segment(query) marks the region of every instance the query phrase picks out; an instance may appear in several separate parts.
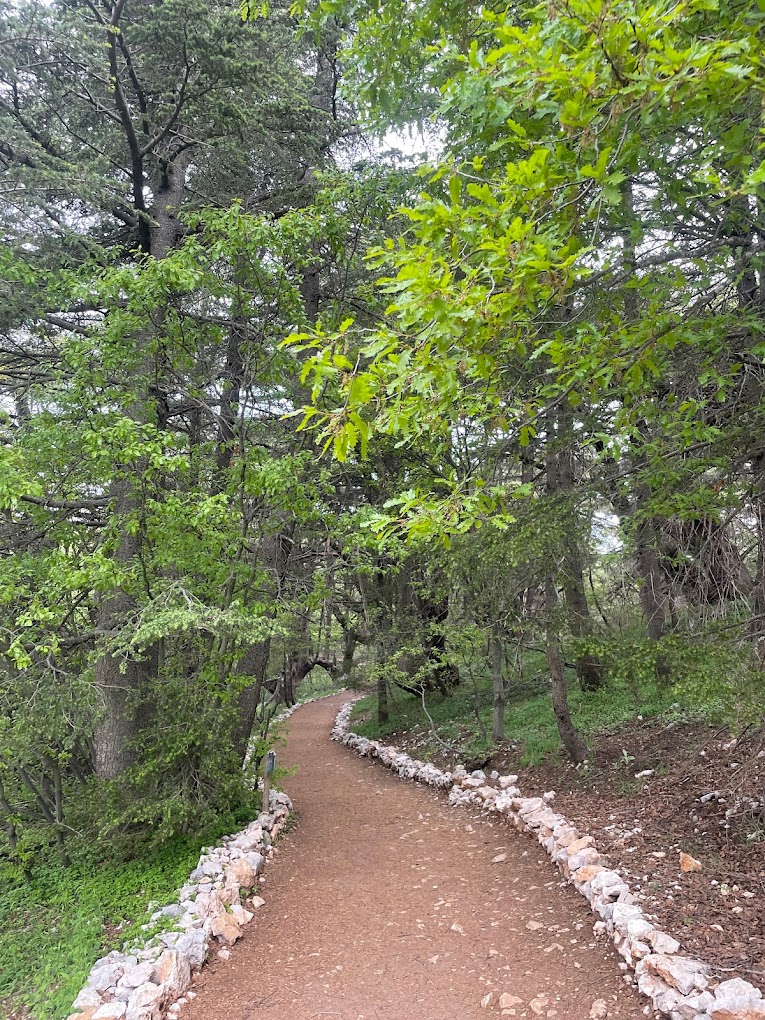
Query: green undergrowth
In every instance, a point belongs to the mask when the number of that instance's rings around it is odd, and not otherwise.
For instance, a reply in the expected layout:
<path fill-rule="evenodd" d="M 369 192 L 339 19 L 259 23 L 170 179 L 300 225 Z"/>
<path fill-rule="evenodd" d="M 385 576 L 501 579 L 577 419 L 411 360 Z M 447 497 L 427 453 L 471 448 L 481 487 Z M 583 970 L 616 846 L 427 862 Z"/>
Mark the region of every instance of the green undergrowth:
<path fill-rule="evenodd" d="M 70 1006 L 96 959 L 111 949 L 119 948 L 134 935 L 146 937 L 138 925 L 145 922 L 150 901 L 161 906 L 175 901 L 177 893 L 198 861 L 201 847 L 210 844 L 223 832 L 208 832 L 202 837 L 178 837 L 158 847 L 152 845 L 111 847 L 108 853 L 99 844 L 70 846 L 71 866 L 65 868 L 53 853 L 38 857 L 29 880 L 0 886 L 0 1017 L 4 1017 L 4 1006 L 23 1007 L 33 1020 L 60 1020 L 71 1012 Z"/>
<path fill-rule="evenodd" d="M 706 713 L 701 709 L 678 703 L 676 689 L 662 689 L 656 683 L 646 682 L 636 685 L 614 680 L 594 693 L 583 693 L 572 679 L 569 683 L 569 698 L 573 722 L 587 737 L 617 728 L 639 715 L 645 718 L 666 714 L 697 717 Z M 440 738 L 458 749 L 462 757 L 468 759 L 488 753 L 491 748 L 492 706 L 492 688 L 487 677 L 470 686 L 465 683 L 445 698 L 437 692 L 426 695 L 426 705 Z M 517 746 L 519 766 L 538 764 L 548 754 L 561 748 L 547 684 L 543 680 L 510 689 L 505 715 L 505 738 Z M 365 697 L 355 704 L 351 725 L 355 732 L 371 738 L 386 738 L 395 733 L 415 730 L 422 736 L 416 752 L 420 758 L 427 759 L 444 750 L 430 733 L 431 728 L 420 699 L 399 689 L 394 689 L 389 700 L 390 721 L 382 726 L 378 726 L 375 694 Z M 481 719 L 485 733 L 481 732 L 477 716 Z"/>

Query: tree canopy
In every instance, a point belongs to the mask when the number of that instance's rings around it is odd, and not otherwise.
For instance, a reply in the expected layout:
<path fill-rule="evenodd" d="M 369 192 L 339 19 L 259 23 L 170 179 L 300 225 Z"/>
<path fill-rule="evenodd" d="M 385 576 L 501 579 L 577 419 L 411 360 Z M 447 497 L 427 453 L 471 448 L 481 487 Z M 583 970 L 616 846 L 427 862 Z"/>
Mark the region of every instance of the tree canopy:
<path fill-rule="evenodd" d="M 246 810 L 278 703 L 292 703 L 313 668 L 376 685 L 381 719 L 392 688 L 442 698 L 478 673 L 491 679 L 494 741 L 503 741 L 508 682 L 540 651 L 564 748 L 579 763 L 589 750 L 567 706 L 572 683 L 587 693 L 646 682 L 713 702 L 722 714 L 761 718 L 765 636 L 764 206 L 762 11 L 754 4 L 633 0 L 492 4 L 333 0 L 290 7 L 145 0 L 22 0 L 0 11 L 0 206 L 3 235 L 0 326 L 1 667 L 0 671 L 0 873 L 21 881 L 39 847 L 92 833 L 109 840 L 139 829 L 163 840 Z M 429 131 L 432 158 L 419 167 L 382 151 L 382 132 Z"/>

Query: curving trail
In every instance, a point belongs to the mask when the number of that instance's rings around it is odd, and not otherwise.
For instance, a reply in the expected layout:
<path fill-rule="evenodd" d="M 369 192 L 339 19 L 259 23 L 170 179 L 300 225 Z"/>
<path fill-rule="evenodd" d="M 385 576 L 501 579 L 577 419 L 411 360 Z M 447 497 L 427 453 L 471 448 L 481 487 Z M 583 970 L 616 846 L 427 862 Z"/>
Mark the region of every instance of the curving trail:
<path fill-rule="evenodd" d="M 278 749 L 279 763 L 298 767 L 285 784 L 299 815 L 268 870 L 264 905 L 226 962 L 215 959 L 196 980 L 197 999 L 183 1008 L 183 1020 L 485 1020 L 504 1015 L 498 1004 L 482 1009 L 480 1000 L 491 991 L 509 993 L 504 1016 L 589 1020 L 594 1000 L 605 1000 L 610 1020 L 643 1019 L 644 1001 L 622 981 L 615 952 L 592 936 L 592 917 L 575 891 L 560 887 L 559 878 L 538 844 L 504 824 L 463 808 L 450 808 L 442 794 L 402 780 L 328 739 L 336 712 L 348 695 L 341 695 L 302 707 L 290 718 L 287 746 Z"/>

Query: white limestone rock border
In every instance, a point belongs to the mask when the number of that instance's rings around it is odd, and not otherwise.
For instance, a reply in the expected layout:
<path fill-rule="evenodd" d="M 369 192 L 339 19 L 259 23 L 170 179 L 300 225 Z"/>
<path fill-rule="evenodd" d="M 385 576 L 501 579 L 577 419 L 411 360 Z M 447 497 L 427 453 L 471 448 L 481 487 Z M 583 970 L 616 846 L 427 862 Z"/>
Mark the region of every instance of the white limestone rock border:
<path fill-rule="evenodd" d="M 255 916 L 240 903 L 240 891 L 254 889 L 267 862 L 275 852 L 274 842 L 293 808 L 289 796 L 272 790 L 268 810 L 238 833 L 223 838 L 220 845 L 203 851 L 187 882 L 179 891 L 177 901 L 152 912 L 144 929 L 166 918 L 172 926 L 144 942 L 137 941 L 127 949 L 111 952 L 95 963 L 84 986 L 75 999 L 69 1020 L 155 1020 L 178 1012 L 186 998 L 193 998 L 192 974 L 200 969 L 207 959 L 211 942 L 225 948 L 241 938 L 241 927 Z"/>
<path fill-rule="evenodd" d="M 219 846 L 203 850 L 197 866 L 178 894 L 178 901 L 152 912 L 145 928 L 165 919 L 172 922 L 171 928 L 144 942 L 137 941 L 127 949 L 111 952 L 94 964 L 85 985 L 76 998 L 68 1020 L 155 1020 L 180 1013 L 180 1006 L 196 994 L 190 990 L 193 974 L 206 963 L 211 943 L 218 946 L 218 956 L 228 959 L 228 947 L 241 937 L 241 929 L 255 914 L 240 903 L 240 891 L 254 889 L 265 866 L 275 851 L 274 842 L 293 808 L 289 796 L 277 791 L 271 791 L 268 810 L 240 832 L 223 838 Z M 274 720 L 278 723 L 286 720 L 302 705 L 341 693 L 343 689 L 308 699 L 285 710 Z M 249 902 L 255 911 L 265 903 L 259 896 L 253 896 Z"/>
<path fill-rule="evenodd" d="M 654 918 L 645 914 L 621 874 L 610 868 L 596 848 L 592 836 L 580 833 L 566 818 L 552 809 L 553 792 L 532 799 L 521 796 L 515 775 L 499 777 L 494 787 L 482 771 L 467 772 L 463 767 L 448 773 L 412 757 L 394 747 L 349 731 L 353 700 L 340 707 L 331 736 L 365 757 L 376 758 L 400 776 L 449 791 L 450 805 L 472 805 L 506 818 L 517 830 L 534 834 L 558 868 L 588 902 L 597 919 L 595 930 L 609 935 L 626 963 L 620 965 L 633 971 L 638 990 L 650 999 L 653 1009 L 673 1020 L 765 1020 L 765 1001 L 759 989 L 740 978 L 718 981 L 706 963 L 680 954 L 680 943 L 654 925 Z"/>

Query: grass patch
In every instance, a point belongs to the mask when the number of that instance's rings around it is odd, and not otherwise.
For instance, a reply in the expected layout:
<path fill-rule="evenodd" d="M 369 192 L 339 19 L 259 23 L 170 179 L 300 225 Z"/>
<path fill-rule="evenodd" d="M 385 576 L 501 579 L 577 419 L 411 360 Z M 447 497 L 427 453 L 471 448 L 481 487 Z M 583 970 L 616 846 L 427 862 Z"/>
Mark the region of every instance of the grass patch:
<path fill-rule="evenodd" d="M 586 737 L 614 729 L 639 715 L 647 718 L 666 713 L 677 714 L 677 691 L 659 687 L 656 683 L 646 682 L 639 685 L 614 679 L 596 692 L 583 693 L 572 677 L 569 683 L 569 698 L 573 722 Z M 426 705 L 441 738 L 455 745 L 466 758 L 476 756 L 491 749 L 492 688 L 488 677 L 483 677 L 470 686 L 464 684 L 447 697 L 434 693 L 426 695 Z M 543 680 L 510 687 L 505 715 L 505 738 L 520 745 L 521 764 L 538 764 L 547 754 L 560 750 L 560 743 L 547 683 Z M 355 731 L 370 738 L 384 739 L 399 731 L 431 728 L 419 698 L 395 689 L 389 701 L 390 721 L 382 727 L 377 724 L 375 695 L 369 695 L 355 704 L 351 725 Z M 433 740 L 421 748 L 421 756 L 428 759 L 439 747 Z M 487 736 L 482 735 L 479 716 Z"/>
<path fill-rule="evenodd" d="M 196 865 L 202 845 L 208 844 L 221 833 L 207 833 L 205 837 L 178 837 L 158 849 L 135 847 L 105 856 L 103 848 L 71 847 L 72 865 L 66 869 L 54 855 L 37 860 L 30 881 L 0 887 L 0 1011 L 3 1000 L 26 1009 L 33 1020 L 60 1020 L 71 1012 L 71 1004 L 97 958 L 135 936 L 145 936 L 138 926 L 147 920 L 147 906 L 152 900 L 162 906 L 176 900 L 176 893 Z"/>

